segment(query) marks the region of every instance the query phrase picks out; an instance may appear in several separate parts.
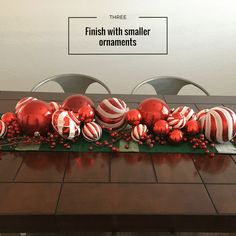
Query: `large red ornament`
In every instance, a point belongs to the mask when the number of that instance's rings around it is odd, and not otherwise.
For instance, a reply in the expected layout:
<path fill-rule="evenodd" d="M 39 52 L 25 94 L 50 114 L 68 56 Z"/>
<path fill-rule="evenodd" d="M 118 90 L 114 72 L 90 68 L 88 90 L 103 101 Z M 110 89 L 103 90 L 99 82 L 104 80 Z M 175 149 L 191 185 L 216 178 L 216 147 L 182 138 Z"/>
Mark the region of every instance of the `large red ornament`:
<path fill-rule="evenodd" d="M 84 137 L 87 141 L 93 142 L 99 140 L 101 138 L 102 134 L 102 130 L 101 126 L 94 122 L 89 122 L 91 123 L 87 123 L 83 126 L 82 131 L 82 133 Z"/>
<path fill-rule="evenodd" d="M 194 120 L 189 120 L 186 124 L 186 133 L 190 135 L 195 135 L 199 133 L 201 129 L 200 124 L 198 121 Z"/>
<path fill-rule="evenodd" d="M 169 138 L 172 143 L 176 143 L 176 144 L 181 142 L 183 139 L 183 132 L 181 130 L 175 129 L 169 133 Z"/>
<path fill-rule="evenodd" d="M 153 132 L 158 135 L 167 135 L 169 133 L 170 129 L 170 127 L 167 121 L 165 120 L 159 120 L 157 121 L 156 121 L 153 128 Z"/>
<path fill-rule="evenodd" d="M 92 100 L 88 97 L 83 95 L 78 94 L 76 95 L 72 95 L 68 97 L 64 100 L 63 105 L 62 104 L 63 109 L 68 110 L 72 110 L 72 111 L 77 113 L 80 108 L 85 105 L 91 105 L 89 106 L 94 107 L 94 104 Z"/>
<path fill-rule="evenodd" d="M 120 99 L 116 98 L 110 98 L 108 99 L 104 99 L 98 106 L 96 110 L 96 119 L 98 123 L 106 128 L 115 130 L 122 129 L 127 125 L 125 117 L 127 112 L 129 109 L 124 101 Z"/>
<path fill-rule="evenodd" d="M 67 139 L 71 140 L 80 135 L 80 122 L 75 115 L 76 114 L 72 111 L 68 111 L 64 110 L 61 109 L 54 112 L 52 116 L 52 125 L 55 131 L 61 136 L 66 139 Z"/>
<path fill-rule="evenodd" d="M 134 141 L 138 142 L 146 137 L 148 130 L 147 126 L 144 124 L 139 124 L 136 126 L 134 126 L 131 132 L 131 137 Z"/>
<path fill-rule="evenodd" d="M 17 120 L 16 114 L 15 114 L 11 112 L 7 112 L 3 114 L 1 118 L 2 121 L 7 125 L 8 125 L 13 122 Z"/>
<path fill-rule="evenodd" d="M 149 126 L 153 126 L 154 124 L 157 120 L 165 119 L 168 117 L 170 110 L 168 105 L 162 100 L 158 98 L 149 98 L 147 99 L 146 99 L 139 104 L 138 109 L 140 111 L 142 118 L 143 123 Z"/>
<path fill-rule="evenodd" d="M 139 110 L 136 109 L 132 109 L 128 111 L 126 115 L 126 119 L 128 123 L 129 124 L 133 126 L 135 126 L 139 124 L 141 120 L 142 116 L 141 118 L 141 112 L 140 114 Z"/>
<path fill-rule="evenodd" d="M 173 128 L 176 129 L 180 129 L 184 127 L 186 123 L 186 119 L 181 113 L 177 112 L 170 114 L 167 119 L 168 124 Z"/>
<path fill-rule="evenodd" d="M 213 107 L 215 108 L 211 108 L 208 112 L 204 113 L 200 116 L 199 115 L 199 120 L 201 127 L 201 129 L 207 139 L 214 142 L 223 143 L 232 140 L 236 133 L 236 114 L 230 109 L 226 107 Z"/>
<path fill-rule="evenodd" d="M 42 135 L 46 133 L 49 129 L 52 115 L 50 107 L 48 104 L 40 100 L 33 100 L 29 102 L 28 102 L 18 110 L 17 117 L 18 122 L 21 128 L 24 133 L 30 135 L 34 135 L 35 132 L 38 132 Z"/>
<path fill-rule="evenodd" d="M 17 103 L 15 107 L 16 114 L 20 109 L 22 108 L 20 107 L 22 107 L 29 102 L 34 101 L 39 99 L 32 97 L 26 97 L 24 98 L 23 98 L 19 101 Z"/>
<path fill-rule="evenodd" d="M 95 114 L 94 109 L 89 105 L 85 105 L 81 107 L 78 111 L 78 117 L 80 121 L 81 119 L 81 121 L 86 123 L 88 122 L 92 122 L 94 118 Z"/>

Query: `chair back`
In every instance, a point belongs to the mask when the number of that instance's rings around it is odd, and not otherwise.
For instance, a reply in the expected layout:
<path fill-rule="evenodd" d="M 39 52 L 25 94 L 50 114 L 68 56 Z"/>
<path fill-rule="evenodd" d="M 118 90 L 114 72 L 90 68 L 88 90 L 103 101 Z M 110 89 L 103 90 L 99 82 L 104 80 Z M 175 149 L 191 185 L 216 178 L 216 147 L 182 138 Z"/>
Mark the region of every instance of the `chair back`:
<path fill-rule="evenodd" d="M 204 88 L 197 84 L 193 82 L 179 77 L 171 76 L 158 76 L 143 81 L 136 86 L 135 87 L 132 91 L 131 94 L 134 94 L 139 88 L 145 84 L 150 84 L 155 90 L 157 94 L 164 95 L 177 95 L 182 88 L 187 85 L 192 85 L 198 88 L 208 96 L 209 96 L 209 94 Z"/>
<path fill-rule="evenodd" d="M 40 82 L 34 86 L 31 90 L 31 91 L 35 91 L 40 87 L 45 84 L 51 81 L 53 81 L 59 84 L 63 90 L 64 92 L 71 93 L 76 93 L 85 94 L 86 91 L 90 84 L 97 83 L 98 83 L 104 87 L 109 94 L 111 94 L 111 92 L 110 90 L 104 83 L 97 79 L 93 77 L 87 75 L 79 74 L 63 74 L 59 75 L 56 75 L 48 78 Z"/>

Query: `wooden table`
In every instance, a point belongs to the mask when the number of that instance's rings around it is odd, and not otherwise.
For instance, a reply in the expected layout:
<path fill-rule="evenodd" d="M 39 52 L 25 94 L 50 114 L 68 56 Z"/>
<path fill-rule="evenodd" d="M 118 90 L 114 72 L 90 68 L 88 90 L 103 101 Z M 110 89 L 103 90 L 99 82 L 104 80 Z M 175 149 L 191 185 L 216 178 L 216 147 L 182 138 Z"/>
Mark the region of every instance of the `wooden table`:
<path fill-rule="evenodd" d="M 55 232 L 78 231 L 202 231 L 229 232 L 236 231 L 236 156 L 221 155 L 213 157 L 179 154 L 96 153 L 72 153 L 66 152 L 62 153 L 52 152 L 45 153 L 41 152 L 2 152 L 0 164 L 0 232 Z M 226 105 L 236 111 L 236 97 L 174 96 L 164 96 L 163 99 L 172 107 L 182 104 L 189 105 L 196 110 L 221 104 Z M 0 96 L 0 112 L 13 111 L 17 100 L 29 95 L 49 101 L 54 100 L 62 101 L 69 94 L 14 92 L 1 91 Z M 149 96 L 113 95 L 124 99 L 131 108 L 136 107 L 138 102 Z M 88 95 L 97 103 L 108 95 Z"/>

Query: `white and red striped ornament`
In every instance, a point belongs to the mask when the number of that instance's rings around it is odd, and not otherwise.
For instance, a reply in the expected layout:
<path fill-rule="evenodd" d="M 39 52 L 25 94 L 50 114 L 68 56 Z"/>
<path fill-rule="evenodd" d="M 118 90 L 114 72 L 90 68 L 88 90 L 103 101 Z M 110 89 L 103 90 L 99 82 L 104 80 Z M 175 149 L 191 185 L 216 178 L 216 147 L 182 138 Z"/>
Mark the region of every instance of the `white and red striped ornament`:
<path fill-rule="evenodd" d="M 85 123 L 82 129 L 82 133 L 84 138 L 88 141 L 92 142 L 97 141 L 101 138 L 102 134 L 102 129 L 100 125 L 94 122 L 88 122 L 90 123 Z"/>
<path fill-rule="evenodd" d="M 131 131 L 131 137 L 134 141 L 138 142 L 146 137 L 148 130 L 147 126 L 144 124 L 138 124 L 138 125 L 133 127 Z"/>
<path fill-rule="evenodd" d="M 58 134 L 62 136 L 63 138 L 71 140 L 80 135 L 80 121 L 76 118 L 75 114 L 72 111 L 58 110 L 54 112 L 52 116 L 52 125 L 54 129 L 58 132 Z"/>
<path fill-rule="evenodd" d="M 36 100 L 39 100 L 37 98 L 31 97 L 26 97 L 24 98 L 23 98 L 19 101 L 17 103 L 15 107 L 15 112 L 17 113 L 23 106 L 29 102 Z"/>
<path fill-rule="evenodd" d="M 123 129 L 126 125 L 126 121 L 125 116 L 129 109 L 124 101 L 120 99 L 116 98 L 111 98 L 107 99 L 104 99 L 98 106 L 96 110 L 96 120 L 100 125 L 105 127 L 106 128 L 110 128 L 114 130 Z"/>
<path fill-rule="evenodd" d="M 187 106 L 181 106 L 176 108 L 175 108 L 172 113 L 172 114 L 179 113 L 181 114 L 186 118 L 186 122 L 192 119 L 195 120 L 196 120 L 196 115 L 195 111 L 191 108 Z"/>
<path fill-rule="evenodd" d="M 199 118 L 200 126 L 201 124 L 201 129 L 207 139 L 214 142 L 223 143 L 232 140 L 236 133 L 236 114 L 230 109 L 226 107 L 215 107 L 213 108 L 212 108 L 207 112 Z"/>
<path fill-rule="evenodd" d="M 179 112 L 175 112 L 175 113 L 170 114 L 167 119 L 167 121 L 169 125 L 170 126 L 174 129 L 179 129 L 183 128 L 186 124 L 186 120 L 185 116 L 184 116 L 180 113 Z"/>
<path fill-rule="evenodd" d="M 61 108 L 61 105 L 58 103 L 54 101 L 51 101 L 49 104 L 50 107 L 52 112 L 53 113 Z"/>
<path fill-rule="evenodd" d="M 196 117 L 199 122 L 200 120 L 200 119 L 206 115 L 209 110 L 210 109 L 204 109 L 202 110 L 197 113 L 196 112 Z"/>
<path fill-rule="evenodd" d="M 0 138 L 2 138 L 6 135 L 7 131 L 7 126 L 1 119 L 0 122 Z"/>

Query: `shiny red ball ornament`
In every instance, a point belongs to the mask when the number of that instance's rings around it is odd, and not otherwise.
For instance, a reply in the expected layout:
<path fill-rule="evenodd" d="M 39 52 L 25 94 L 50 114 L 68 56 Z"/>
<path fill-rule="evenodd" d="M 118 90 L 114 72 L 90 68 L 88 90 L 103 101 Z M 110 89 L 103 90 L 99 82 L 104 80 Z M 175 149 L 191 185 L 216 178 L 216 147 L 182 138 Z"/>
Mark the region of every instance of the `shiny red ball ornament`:
<path fill-rule="evenodd" d="M 24 133 L 30 135 L 34 135 L 35 132 L 39 132 L 40 136 L 46 133 L 49 129 L 51 121 L 52 115 L 50 107 L 48 104 L 40 100 L 33 100 L 29 102 L 28 102 L 18 111 L 17 115 L 17 119 L 19 124 L 21 128 Z"/>
<path fill-rule="evenodd" d="M 186 126 L 186 133 L 190 135 L 195 135 L 199 133 L 201 129 L 200 123 L 198 121 L 194 120 L 191 120 L 187 122 L 185 128 Z"/>
<path fill-rule="evenodd" d="M 89 105 L 85 105 L 81 107 L 78 111 L 78 119 L 83 122 L 88 123 L 93 121 L 95 114 L 95 112 L 93 108 Z"/>
<path fill-rule="evenodd" d="M 167 135 L 170 131 L 170 127 L 167 121 L 165 120 L 160 120 L 156 121 L 153 128 L 153 132 L 158 135 Z"/>
<path fill-rule="evenodd" d="M 169 139 L 172 143 L 176 143 L 176 144 L 181 142 L 183 139 L 183 132 L 181 130 L 175 129 L 169 133 Z"/>
<path fill-rule="evenodd" d="M 2 121 L 7 125 L 17 120 L 16 114 L 15 114 L 11 112 L 7 112 L 3 114 L 1 118 Z"/>
<path fill-rule="evenodd" d="M 133 109 L 129 110 L 126 114 L 126 119 L 128 123 L 129 124 L 133 126 L 135 126 L 139 124 L 141 120 L 142 117 L 140 112 L 138 112 L 140 111 L 136 109 Z"/>
<path fill-rule="evenodd" d="M 63 109 L 68 110 L 72 110 L 72 111 L 77 113 L 80 108 L 85 105 L 91 105 L 89 106 L 94 107 L 94 104 L 92 100 L 88 97 L 83 95 L 78 94 L 76 95 L 72 95 L 68 97 L 64 100 L 63 105 L 62 104 Z"/>
<path fill-rule="evenodd" d="M 146 99 L 139 104 L 138 109 L 140 111 L 142 118 L 142 122 L 148 126 L 153 126 L 155 122 L 162 119 L 165 120 L 168 116 L 170 112 L 170 109 L 168 105 L 162 100 L 158 98 L 150 98 Z"/>

